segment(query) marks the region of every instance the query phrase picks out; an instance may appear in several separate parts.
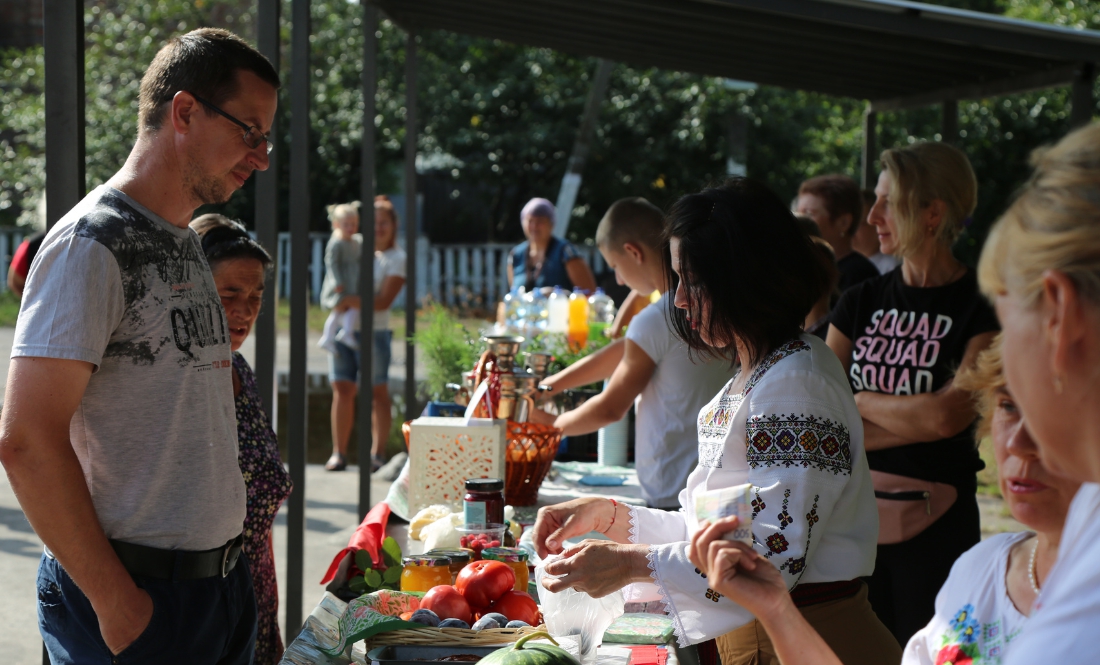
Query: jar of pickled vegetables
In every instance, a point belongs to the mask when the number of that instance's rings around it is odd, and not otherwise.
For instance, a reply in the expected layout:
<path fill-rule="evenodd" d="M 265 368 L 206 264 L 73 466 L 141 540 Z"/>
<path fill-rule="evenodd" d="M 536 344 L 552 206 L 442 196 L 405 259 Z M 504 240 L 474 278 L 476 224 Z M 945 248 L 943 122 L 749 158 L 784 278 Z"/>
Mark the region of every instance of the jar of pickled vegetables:
<path fill-rule="evenodd" d="M 432 556 L 442 556 L 447 558 L 450 563 L 449 567 L 452 577 L 451 583 L 453 584 L 456 579 L 458 574 L 472 559 L 472 554 L 469 550 L 459 549 L 438 548 L 430 551 L 425 554 Z"/>
<path fill-rule="evenodd" d="M 511 567 L 515 573 L 516 580 L 514 590 L 528 592 L 529 575 L 528 560 L 529 555 L 527 551 L 519 548 L 494 547 L 483 550 L 481 554 L 483 559 L 500 561 L 505 563 Z"/>
<path fill-rule="evenodd" d="M 450 565 L 450 560 L 444 556 L 433 554 L 409 556 L 403 559 L 403 569 L 400 584 L 401 591 L 415 591 L 426 592 L 436 586 L 452 584 Z"/>

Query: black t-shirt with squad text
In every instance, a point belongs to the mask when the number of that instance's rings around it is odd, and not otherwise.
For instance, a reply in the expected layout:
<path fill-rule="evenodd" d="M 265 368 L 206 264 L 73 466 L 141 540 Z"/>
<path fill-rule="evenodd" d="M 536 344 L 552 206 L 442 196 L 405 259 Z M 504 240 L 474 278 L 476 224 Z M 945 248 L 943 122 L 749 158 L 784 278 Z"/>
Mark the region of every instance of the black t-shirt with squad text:
<path fill-rule="evenodd" d="M 853 353 L 848 378 L 854 392 L 869 390 L 898 395 L 913 395 L 937 391 L 951 379 L 961 363 L 970 340 L 980 334 L 1000 330 L 995 312 L 979 291 L 974 271 L 968 270 L 962 278 L 943 286 L 925 288 L 905 286 L 900 267 L 884 275 L 862 282 L 844 293 L 831 315 L 831 323 L 852 341 Z M 972 427 L 951 438 L 867 452 L 870 469 L 954 485 L 973 485 L 975 472 L 983 468 L 974 440 Z"/>

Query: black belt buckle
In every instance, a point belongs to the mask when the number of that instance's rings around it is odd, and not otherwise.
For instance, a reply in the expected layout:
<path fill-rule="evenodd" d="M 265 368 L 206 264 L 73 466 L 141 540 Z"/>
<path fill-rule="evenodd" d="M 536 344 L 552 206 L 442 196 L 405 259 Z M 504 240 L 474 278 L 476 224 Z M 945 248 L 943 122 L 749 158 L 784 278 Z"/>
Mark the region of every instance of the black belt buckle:
<path fill-rule="evenodd" d="M 235 566 L 239 557 L 243 543 L 243 533 L 232 540 L 224 547 L 221 565 L 221 576 L 225 579 Z"/>

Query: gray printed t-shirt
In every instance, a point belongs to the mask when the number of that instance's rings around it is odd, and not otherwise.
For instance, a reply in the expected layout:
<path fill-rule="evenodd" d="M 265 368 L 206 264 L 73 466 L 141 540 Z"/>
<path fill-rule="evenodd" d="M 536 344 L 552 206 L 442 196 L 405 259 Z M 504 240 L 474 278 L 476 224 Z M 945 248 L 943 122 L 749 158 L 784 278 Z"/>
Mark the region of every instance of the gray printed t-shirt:
<path fill-rule="evenodd" d="M 80 360 L 96 366 L 70 427 L 71 442 L 81 465 L 99 521 L 109 538 L 165 549 L 200 550 L 216 548 L 242 532 L 246 508 L 245 486 L 238 460 L 229 335 L 217 290 L 195 232 L 174 226 L 115 189 L 101 185 L 61 219 L 44 240 L 29 275 L 16 328 L 12 357 L 43 357 Z"/>

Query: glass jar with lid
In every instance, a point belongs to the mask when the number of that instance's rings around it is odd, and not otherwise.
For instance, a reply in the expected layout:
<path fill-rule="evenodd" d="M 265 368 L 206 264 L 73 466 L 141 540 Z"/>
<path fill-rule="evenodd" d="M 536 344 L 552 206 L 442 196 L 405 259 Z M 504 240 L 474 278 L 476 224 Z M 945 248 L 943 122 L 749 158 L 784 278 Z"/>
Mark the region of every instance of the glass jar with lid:
<path fill-rule="evenodd" d="M 473 478 L 465 480 L 464 513 L 465 523 L 489 523 L 500 524 L 504 522 L 504 499 L 503 495 L 504 483 L 502 479 L 496 478 Z"/>
<path fill-rule="evenodd" d="M 450 561 L 449 568 L 452 576 L 451 583 L 453 584 L 456 579 L 459 572 L 472 561 L 472 553 L 468 550 L 461 549 L 439 548 L 425 553 L 430 556 L 444 556 Z"/>
<path fill-rule="evenodd" d="M 406 556 L 403 560 L 403 569 L 400 584 L 401 591 L 415 591 L 426 592 L 436 586 L 452 584 L 452 577 L 450 567 L 451 562 L 448 557 L 436 554 Z"/>
<path fill-rule="evenodd" d="M 494 547 L 483 550 L 481 554 L 483 559 L 500 561 L 510 566 L 515 573 L 516 580 L 514 590 L 528 592 L 529 574 L 528 559 L 530 554 L 525 550 L 518 548 Z"/>

